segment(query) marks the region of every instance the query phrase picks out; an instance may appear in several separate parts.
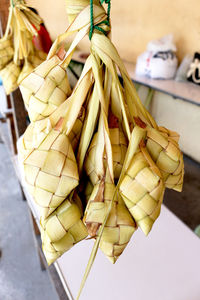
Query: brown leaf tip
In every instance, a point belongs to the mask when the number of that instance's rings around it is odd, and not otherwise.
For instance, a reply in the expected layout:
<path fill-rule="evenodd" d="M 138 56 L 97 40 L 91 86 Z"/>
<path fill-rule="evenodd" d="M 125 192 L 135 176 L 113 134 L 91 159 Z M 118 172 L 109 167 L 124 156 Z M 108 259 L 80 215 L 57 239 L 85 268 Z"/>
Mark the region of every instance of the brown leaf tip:
<path fill-rule="evenodd" d="M 136 125 L 137 125 L 142 128 L 144 129 L 148 126 L 138 117 L 134 117 L 134 118 Z"/>
<path fill-rule="evenodd" d="M 99 229 L 100 225 L 99 223 L 87 223 L 86 225 L 89 235 L 94 238 L 95 237 L 96 237 L 98 229 Z"/>
<path fill-rule="evenodd" d="M 57 123 L 55 127 L 55 130 L 59 130 L 58 131 L 62 129 L 62 126 L 64 119 L 62 116 Z"/>
<path fill-rule="evenodd" d="M 143 138 L 140 142 L 139 146 L 141 147 L 139 148 L 145 148 L 146 147 L 146 143 Z"/>
<path fill-rule="evenodd" d="M 61 61 L 62 60 L 63 60 L 65 56 L 66 52 L 64 48 L 64 46 L 60 46 L 62 47 L 58 50 L 57 55 Z"/>
<path fill-rule="evenodd" d="M 111 110 L 109 112 L 108 120 L 108 124 L 109 128 L 113 129 L 115 128 L 119 128 L 118 118 L 113 114 Z"/>

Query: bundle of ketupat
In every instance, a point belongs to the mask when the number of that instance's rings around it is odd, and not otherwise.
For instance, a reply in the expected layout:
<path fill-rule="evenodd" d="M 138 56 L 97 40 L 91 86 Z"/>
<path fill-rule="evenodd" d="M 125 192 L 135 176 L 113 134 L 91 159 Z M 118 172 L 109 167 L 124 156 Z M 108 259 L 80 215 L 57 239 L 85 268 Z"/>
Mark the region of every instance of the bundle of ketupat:
<path fill-rule="evenodd" d="M 60 52 L 64 53 L 62 48 L 57 54 L 55 54 L 44 62 L 22 81 L 20 88 L 25 102 L 27 106 L 30 118 L 32 122 L 28 127 L 19 145 L 19 155 L 23 161 L 26 181 L 30 192 L 33 196 L 35 201 L 39 206 L 42 218 L 47 218 L 65 199 L 78 184 L 79 180 L 77 164 L 74 154 L 83 124 L 84 116 L 84 108 L 80 101 L 80 106 L 73 112 L 77 115 L 70 114 L 71 122 L 68 122 L 69 107 L 82 96 L 82 103 L 87 98 L 88 90 L 92 83 L 88 79 L 89 74 L 81 82 L 74 91 L 72 95 L 68 97 L 71 92 L 66 71 L 64 67 L 66 63 L 65 59 L 61 60 Z M 33 89 L 38 90 L 35 95 Z M 43 110 L 41 110 L 41 104 L 43 104 Z M 53 99 L 58 102 L 52 103 Z M 47 90 L 50 85 L 50 92 Z"/>
<path fill-rule="evenodd" d="M 9 10 L 9 14 L 6 31 L 4 36 L 0 41 L 0 75 L 3 81 L 4 87 L 7 94 L 9 94 L 17 88 L 22 80 L 38 65 L 46 58 L 46 54 L 43 52 L 36 49 L 33 43 L 33 37 L 38 35 L 37 31 L 39 30 L 42 19 L 29 8 L 23 0 L 11 1 Z"/>
<path fill-rule="evenodd" d="M 99 246 L 108 258 L 114 263 L 121 254 L 130 240 L 137 227 L 141 227 L 145 234 L 149 233 L 160 212 L 164 191 L 166 187 L 181 191 L 183 180 L 183 159 L 178 144 L 178 135 L 174 132 L 158 126 L 153 118 L 141 103 L 129 76 L 116 49 L 109 38 L 110 26 L 110 1 L 105 1 L 108 5 L 108 14 L 98 0 L 67 0 L 67 8 L 71 23 L 66 32 L 57 38 L 50 51 L 47 60 L 21 82 L 21 90 L 32 122 L 25 134 L 20 147 L 22 155 L 26 179 L 36 202 L 41 206 L 42 239 L 44 252 L 49 264 L 88 234 L 96 240 L 84 277 L 81 290 L 86 279 Z M 62 82 L 59 71 L 63 73 L 70 61 L 74 50 L 79 43 L 88 33 L 91 41 L 91 52 L 86 62 L 80 78 L 70 96 L 66 91 L 54 107 L 50 101 Z M 74 202 L 73 193 L 86 196 L 87 204 L 83 209 L 83 218 L 70 209 Z M 66 54 L 58 59 L 56 55 L 69 35 L 77 33 Z M 67 234 L 72 228 L 67 224 L 73 224 L 74 219 L 81 224 L 81 234 L 78 228 L 73 235 L 73 240 Z M 57 220 L 61 220 L 65 230 L 61 230 Z M 45 67 L 55 60 L 51 70 Z M 82 221 L 86 224 L 87 234 L 82 226 Z M 119 71 L 122 79 L 120 83 L 117 71 Z M 72 146 L 74 136 L 76 136 L 76 144 Z M 52 72 L 55 78 L 52 84 Z M 81 238 L 74 238 L 76 234 Z"/>
<path fill-rule="evenodd" d="M 90 236 L 95 238 L 98 234 L 98 230 L 105 221 L 105 223 L 100 243 L 100 248 L 113 264 L 114 264 L 127 245 L 132 235 L 136 229 L 136 225 L 124 203 L 118 191 L 116 191 L 115 182 L 117 182 L 120 176 L 127 148 L 127 141 L 114 114 L 110 110 L 108 120 L 108 124 L 104 124 L 103 113 L 101 113 L 98 131 L 94 136 L 87 154 L 84 165 L 86 172 L 94 186 L 85 211 L 84 219 Z M 111 147 L 109 156 L 106 150 L 106 141 L 104 138 L 104 125 L 109 129 L 110 139 L 108 147 Z M 111 158 L 113 166 L 109 170 L 109 158 Z M 107 85 L 110 80 L 107 75 L 104 83 Z M 108 108 L 105 104 L 104 108 L 106 112 Z M 108 218 L 107 215 L 108 209 L 110 210 Z M 106 93 L 108 97 L 108 99 L 110 94 Z M 104 123 L 107 123 L 106 118 Z"/>
<path fill-rule="evenodd" d="M 70 102 L 75 96 L 76 96 L 76 92 L 71 98 L 66 100 L 54 113 L 47 117 L 35 122 L 33 122 L 28 126 L 19 146 L 19 155 L 23 161 L 24 166 L 25 178 L 30 192 L 33 196 L 35 201 L 39 206 L 42 218 L 48 217 L 64 200 L 78 184 L 79 178 L 77 165 L 73 149 L 75 150 L 77 145 L 77 140 L 80 135 L 82 127 L 84 115 L 84 109 L 81 110 L 68 134 L 67 131 L 65 112 Z M 80 95 L 81 88 L 77 94 L 79 97 Z M 84 87 L 80 84 L 80 88 Z"/>

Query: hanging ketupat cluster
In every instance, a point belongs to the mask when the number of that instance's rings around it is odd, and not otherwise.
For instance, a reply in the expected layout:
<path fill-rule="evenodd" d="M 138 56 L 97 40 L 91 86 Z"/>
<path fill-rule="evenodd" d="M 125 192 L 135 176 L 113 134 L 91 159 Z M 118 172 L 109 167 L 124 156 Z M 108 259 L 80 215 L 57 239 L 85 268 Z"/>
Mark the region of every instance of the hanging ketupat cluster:
<path fill-rule="evenodd" d="M 7 26 L 5 34 L 0 41 L 0 73 L 6 93 L 9 94 L 15 90 L 19 85 L 22 80 L 38 65 L 44 60 L 46 59 L 46 54 L 42 51 L 37 50 L 34 45 L 32 40 L 34 36 L 38 35 L 37 31 L 38 31 L 42 22 L 41 18 L 30 9 L 23 0 L 12 0 L 9 9 L 9 14 Z"/>
<path fill-rule="evenodd" d="M 166 187 L 181 191 L 183 182 L 183 157 L 178 145 L 179 135 L 163 127 L 159 127 L 139 99 L 132 82 L 117 52 L 108 35 L 110 29 L 108 16 L 98 0 L 93 0 L 93 6 L 89 6 L 89 0 L 67 0 L 67 8 L 71 24 L 65 33 L 57 38 L 51 49 L 46 61 L 37 68 L 21 82 L 21 91 L 32 122 L 27 129 L 20 145 L 20 153 L 23 161 L 25 176 L 29 189 L 41 211 L 41 224 L 43 248 L 47 260 L 50 264 L 76 243 L 85 238 L 88 234 L 96 240 L 92 258 L 95 256 L 98 245 L 107 257 L 114 263 L 122 253 L 136 229 L 140 226 L 144 233 L 148 234 L 159 215 L 164 193 Z M 90 30 L 91 40 L 91 52 L 86 62 L 79 81 L 71 92 L 67 82 L 67 76 L 65 70 L 71 59 L 72 53 L 78 44 Z M 74 40 L 65 55 L 56 57 L 56 53 L 66 38 L 76 32 Z M 81 205 L 76 202 L 77 198 L 82 200 L 83 208 L 83 215 L 81 211 Z M 90 15 L 92 7 L 93 14 L 92 33 Z M 122 84 L 119 80 L 117 70 L 121 73 Z M 91 261 L 84 278 L 86 278 L 91 266 Z"/>

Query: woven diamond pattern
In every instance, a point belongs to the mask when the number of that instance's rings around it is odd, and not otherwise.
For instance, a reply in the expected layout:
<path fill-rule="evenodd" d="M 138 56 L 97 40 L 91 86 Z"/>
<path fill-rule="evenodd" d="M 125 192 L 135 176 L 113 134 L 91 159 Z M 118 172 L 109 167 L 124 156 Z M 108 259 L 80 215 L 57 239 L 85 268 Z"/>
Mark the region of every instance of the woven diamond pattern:
<path fill-rule="evenodd" d="M 138 152 L 133 158 L 130 165 L 120 186 L 120 192 L 123 199 L 125 203 L 136 222 L 147 236 L 152 227 L 154 222 L 158 217 L 160 213 L 161 205 L 165 189 L 162 178 L 155 171 L 154 166 L 151 166 L 144 156 L 142 152 Z"/>
<path fill-rule="evenodd" d="M 119 193 L 114 200 L 112 207 L 101 238 L 100 244 L 100 248 L 109 259 L 114 264 L 118 258 L 121 254 L 127 245 L 132 235 L 136 229 L 136 225 L 124 203 Z M 84 219 L 88 230 L 88 232 L 91 236 L 95 237 L 97 233 L 99 228 L 102 224 L 104 220 L 109 205 L 114 195 L 115 191 L 115 185 L 111 183 L 106 182 L 104 187 L 102 183 L 95 185 L 87 206 Z"/>
<path fill-rule="evenodd" d="M 161 126 L 158 130 L 151 128 L 147 130 L 147 148 L 149 152 L 162 174 L 166 187 L 178 191 L 182 190 L 184 171 L 184 167 L 183 156 L 180 150 L 178 145 L 179 135 L 175 132 L 173 132 Z"/>
<path fill-rule="evenodd" d="M 44 219 L 55 210 L 78 184 L 79 178 L 75 156 L 68 137 L 63 133 L 53 128 L 50 132 L 37 148 L 32 150 L 24 160 L 24 164 L 25 178 L 27 182 L 30 193 L 32 194 L 36 202 L 40 208 L 41 215 Z"/>
<path fill-rule="evenodd" d="M 21 82 L 20 88 L 26 107 L 27 107 L 30 119 L 32 121 L 40 120 L 48 116 L 55 111 L 60 104 L 64 102 L 71 92 L 71 89 L 69 84 L 67 75 L 66 70 L 62 68 L 59 64 L 61 61 L 57 55 L 55 55 L 50 59 L 45 61 L 41 64 L 29 75 Z"/>
<path fill-rule="evenodd" d="M 45 221 L 41 221 L 41 229 L 42 247 L 46 258 L 49 265 L 52 263 L 65 252 L 69 250 L 75 244 L 87 237 L 88 233 L 86 228 L 81 219 L 81 212 L 77 204 L 73 201 L 65 200 Z"/>
<path fill-rule="evenodd" d="M 7 38 L 9 39 L 1 39 L 0 42 L 0 70 L 4 68 L 12 59 L 14 54 L 14 51 L 12 45 L 11 39 Z"/>

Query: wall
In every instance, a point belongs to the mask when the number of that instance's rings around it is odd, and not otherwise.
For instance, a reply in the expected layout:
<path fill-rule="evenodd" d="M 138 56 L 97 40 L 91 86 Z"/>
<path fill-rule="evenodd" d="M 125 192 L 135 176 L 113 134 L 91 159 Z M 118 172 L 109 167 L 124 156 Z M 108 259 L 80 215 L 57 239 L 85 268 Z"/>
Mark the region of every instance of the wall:
<path fill-rule="evenodd" d="M 159 92 L 155 92 L 150 111 L 158 124 L 166 127 L 172 130 L 177 131 L 180 135 L 180 146 L 183 152 L 198 162 L 200 162 L 200 145 L 199 141 L 200 123 L 200 106 L 187 102 Z"/>
<path fill-rule="evenodd" d="M 34 7 L 38 10 L 40 15 L 43 19 L 45 23 L 45 24 L 49 31 L 51 35 L 52 39 L 55 39 L 57 35 L 65 31 L 67 27 L 68 23 L 67 15 L 65 7 L 65 0 L 30 0 L 26 1 L 29 5 Z"/>
<path fill-rule="evenodd" d="M 200 145 L 198 137 L 200 130 L 200 106 L 171 96 L 161 92 L 155 91 L 151 102 L 148 108 L 150 112 L 155 119 L 158 124 L 167 128 L 180 134 L 180 139 L 179 144 L 182 151 L 187 155 L 192 158 L 196 161 L 200 163 Z M 144 104 L 149 91 L 148 87 L 140 85 L 138 89 L 138 95 Z"/>
<path fill-rule="evenodd" d="M 113 30 L 113 39 L 122 57 L 129 61 L 135 61 L 138 54 L 145 50 L 147 42 L 152 39 L 158 38 L 169 33 L 173 33 L 178 47 L 178 55 L 180 59 L 187 53 L 192 53 L 200 48 L 200 0 L 176 0 L 172 1 L 166 0 L 127 0 L 123 1 L 119 0 L 113 0 L 111 13 Z M 65 10 L 65 4 L 64 0 L 28 0 L 29 3 L 38 8 L 51 34 L 52 38 L 55 38 L 57 34 L 63 32 L 67 26 L 67 18 Z M 86 48 L 86 42 L 81 46 Z"/>
<path fill-rule="evenodd" d="M 113 26 L 115 29 L 113 32 L 113 38 L 119 47 L 120 52 L 124 58 L 128 57 L 128 60 L 134 60 L 137 55 L 143 51 L 144 51 L 149 40 L 159 38 L 168 33 L 173 33 L 177 45 L 179 58 L 181 58 L 187 53 L 192 53 L 196 50 L 200 50 L 200 30 L 199 32 L 200 24 L 200 0 L 173 0 L 175 1 L 167 0 L 125 0 L 126 5 L 124 7 L 120 6 L 121 0 L 115 0 L 116 6 L 114 2 L 112 11 L 113 17 Z"/>

